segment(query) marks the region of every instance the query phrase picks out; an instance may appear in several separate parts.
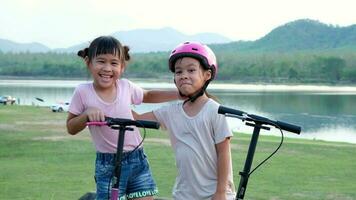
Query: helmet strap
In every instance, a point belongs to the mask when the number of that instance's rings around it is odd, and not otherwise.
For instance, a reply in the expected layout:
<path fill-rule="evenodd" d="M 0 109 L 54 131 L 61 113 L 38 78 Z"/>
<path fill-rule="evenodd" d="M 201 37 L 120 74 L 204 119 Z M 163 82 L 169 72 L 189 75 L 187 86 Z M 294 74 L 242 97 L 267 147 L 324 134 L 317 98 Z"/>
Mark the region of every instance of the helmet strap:
<path fill-rule="evenodd" d="M 183 102 L 183 105 L 189 101 L 193 103 L 200 97 L 203 96 L 204 92 L 205 93 L 207 87 L 210 82 L 210 80 L 206 81 L 202 88 L 199 91 L 192 95 L 188 96 L 188 99 Z"/>

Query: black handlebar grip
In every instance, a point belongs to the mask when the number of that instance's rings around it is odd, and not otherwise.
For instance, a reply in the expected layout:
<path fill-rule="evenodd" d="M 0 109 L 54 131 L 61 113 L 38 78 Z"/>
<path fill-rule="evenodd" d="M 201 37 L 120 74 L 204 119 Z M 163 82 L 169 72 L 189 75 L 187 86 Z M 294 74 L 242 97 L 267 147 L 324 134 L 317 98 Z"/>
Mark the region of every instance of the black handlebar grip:
<path fill-rule="evenodd" d="M 301 128 L 302 127 L 291 124 L 279 121 L 276 121 L 276 123 L 281 129 L 291 132 L 298 134 L 300 134 L 301 130 Z"/>
<path fill-rule="evenodd" d="M 223 114 L 225 115 L 227 113 L 236 115 L 241 116 L 246 112 L 239 111 L 241 110 L 232 109 L 227 107 L 221 106 L 219 106 L 218 111 L 219 114 Z"/>
<path fill-rule="evenodd" d="M 134 126 L 142 128 L 159 129 L 160 125 L 158 122 L 142 120 L 134 120 L 121 118 L 117 118 L 105 117 L 106 122 L 107 120 L 108 125 L 112 125 L 127 126 Z"/>
<path fill-rule="evenodd" d="M 141 120 L 136 120 L 137 124 L 136 126 L 139 127 L 146 128 L 155 129 L 159 129 L 160 125 L 158 122 L 151 121 Z"/>

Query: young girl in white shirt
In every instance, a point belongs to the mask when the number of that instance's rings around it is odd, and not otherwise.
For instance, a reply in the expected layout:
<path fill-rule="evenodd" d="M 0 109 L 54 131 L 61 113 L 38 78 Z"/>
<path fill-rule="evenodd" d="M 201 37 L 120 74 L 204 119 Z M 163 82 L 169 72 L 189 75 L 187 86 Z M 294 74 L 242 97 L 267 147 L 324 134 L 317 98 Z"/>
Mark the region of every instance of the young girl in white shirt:
<path fill-rule="evenodd" d="M 160 122 L 162 126 L 166 128 L 170 134 L 171 143 L 175 153 L 176 163 L 178 172 L 173 190 L 173 198 L 176 200 L 231 200 L 235 198 L 232 169 L 230 146 L 230 139 L 232 135 L 227 123 L 225 116 L 218 114 L 218 110 L 219 104 L 211 98 L 206 89 L 211 80 L 217 75 L 218 67 L 215 55 L 208 46 L 195 42 L 187 42 L 177 46 L 172 52 L 169 58 L 169 68 L 174 74 L 174 82 L 182 97 L 187 99 L 183 102 L 178 102 L 141 115 L 134 116 L 138 119 L 153 120 Z"/>

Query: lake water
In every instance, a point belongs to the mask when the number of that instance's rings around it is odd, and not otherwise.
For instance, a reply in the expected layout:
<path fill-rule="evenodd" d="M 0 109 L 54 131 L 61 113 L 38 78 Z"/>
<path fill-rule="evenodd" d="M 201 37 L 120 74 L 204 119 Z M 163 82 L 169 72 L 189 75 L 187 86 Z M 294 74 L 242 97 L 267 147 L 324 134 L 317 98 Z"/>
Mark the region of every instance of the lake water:
<path fill-rule="evenodd" d="M 356 87 L 301 86 L 271 85 L 250 85 L 228 84 L 213 84 L 209 86 L 209 92 L 219 98 L 221 104 L 230 107 L 253 114 L 298 125 L 302 127 L 302 132 L 299 136 L 291 133 L 285 132 L 287 137 L 291 137 L 315 139 L 356 143 Z M 59 102 L 69 101 L 76 86 L 86 81 L 63 81 L 59 80 L 55 81 L 35 80 L 0 80 L 0 95 L 10 95 L 18 98 L 21 105 L 31 105 L 48 106 L 54 103 Z M 174 85 L 170 83 L 146 83 L 134 81 L 140 86 L 146 89 L 165 89 L 174 88 Z M 253 129 L 245 125 L 239 119 L 229 118 L 229 124 L 234 130 L 251 133 Z M 138 112 L 144 112 L 152 110 L 165 104 L 143 104 L 132 108 Z M 280 135 L 275 128 L 270 131 L 262 131 L 262 134 Z M 36 100 L 36 97 L 44 100 L 44 102 Z"/>

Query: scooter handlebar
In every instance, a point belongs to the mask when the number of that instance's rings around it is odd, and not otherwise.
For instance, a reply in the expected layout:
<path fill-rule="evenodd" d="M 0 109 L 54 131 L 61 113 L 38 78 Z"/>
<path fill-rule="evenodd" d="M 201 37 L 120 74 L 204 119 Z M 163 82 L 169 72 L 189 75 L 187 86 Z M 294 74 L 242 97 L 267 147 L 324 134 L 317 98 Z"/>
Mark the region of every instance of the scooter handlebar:
<path fill-rule="evenodd" d="M 160 125 L 158 122 L 142 120 L 134 120 L 121 118 L 117 118 L 105 117 L 105 121 L 101 122 L 102 121 L 95 121 L 87 122 L 86 125 L 91 126 L 89 125 L 100 126 L 105 126 L 103 125 L 112 126 L 116 126 L 114 125 L 121 126 L 134 126 L 142 128 L 157 129 L 159 129 Z"/>
<path fill-rule="evenodd" d="M 86 122 L 86 125 L 89 126 L 93 125 L 94 126 L 102 126 L 107 125 L 107 122 L 106 121 L 100 122 L 102 121 L 89 121 L 91 122 Z"/>
<path fill-rule="evenodd" d="M 284 122 L 278 121 L 276 121 L 275 124 L 277 124 L 281 129 L 291 132 L 298 134 L 300 134 L 301 130 L 301 128 L 302 127 L 298 126 Z"/>
<path fill-rule="evenodd" d="M 227 114 L 227 113 L 236 115 L 241 116 L 243 116 L 244 112 L 239 110 L 234 109 L 223 106 L 219 106 L 218 111 L 219 114 L 223 114 L 223 115 Z"/>
<path fill-rule="evenodd" d="M 249 114 L 245 112 L 238 110 L 222 106 L 219 106 L 218 113 L 223 115 L 230 114 L 237 116 L 242 116 L 244 120 L 251 121 L 253 121 L 262 123 L 274 126 L 283 130 L 284 130 L 298 134 L 300 134 L 301 130 L 301 127 L 295 125 L 280 121 L 276 121 L 263 117 L 257 115 Z"/>
<path fill-rule="evenodd" d="M 115 118 L 105 117 L 106 120 L 109 126 L 111 125 L 115 125 L 134 126 L 142 128 L 159 129 L 160 125 L 158 122 L 142 120 L 135 120 L 120 118 Z"/>

